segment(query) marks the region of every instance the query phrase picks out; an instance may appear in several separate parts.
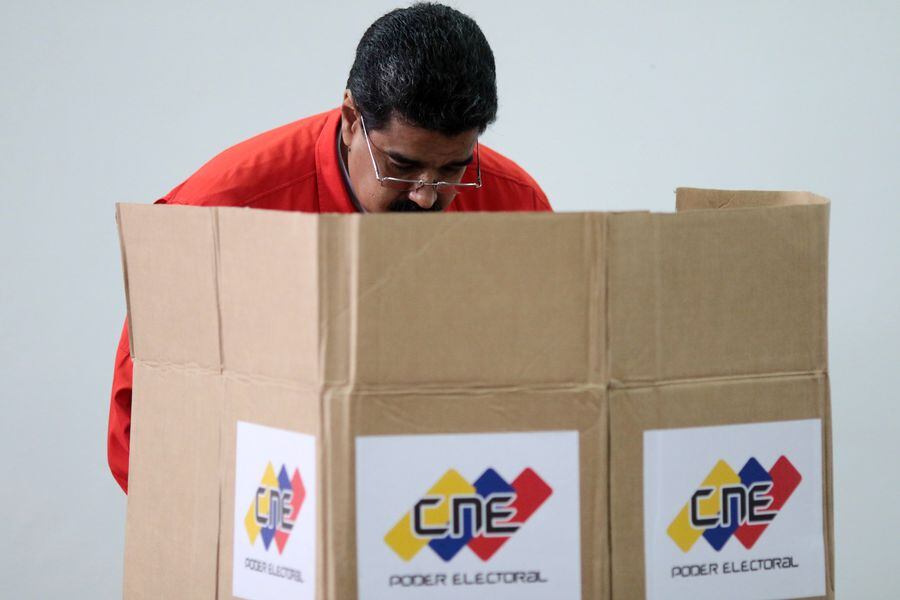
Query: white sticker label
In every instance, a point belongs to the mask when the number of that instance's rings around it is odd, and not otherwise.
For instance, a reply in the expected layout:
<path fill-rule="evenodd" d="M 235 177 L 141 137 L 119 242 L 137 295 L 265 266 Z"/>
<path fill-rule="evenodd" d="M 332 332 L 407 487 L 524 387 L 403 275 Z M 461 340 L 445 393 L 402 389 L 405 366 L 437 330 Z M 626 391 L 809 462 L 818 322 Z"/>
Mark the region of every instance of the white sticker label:
<path fill-rule="evenodd" d="M 233 595 L 248 600 L 272 600 L 288 597 L 304 600 L 313 600 L 315 596 L 316 540 L 316 449 L 314 436 L 238 421 L 236 447 L 233 563 Z"/>
<path fill-rule="evenodd" d="M 644 432 L 644 532 L 647 599 L 714 599 L 759 600 L 821 596 L 825 594 L 825 556 L 823 534 L 822 432 L 820 419 L 649 431 Z"/>
<path fill-rule="evenodd" d="M 578 432 L 572 431 L 555 432 L 376 436 L 356 438 L 358 590 L 360 600 L 512 598 L 519 600 L 557 598 L 580 599 L 581 590 Z"/>

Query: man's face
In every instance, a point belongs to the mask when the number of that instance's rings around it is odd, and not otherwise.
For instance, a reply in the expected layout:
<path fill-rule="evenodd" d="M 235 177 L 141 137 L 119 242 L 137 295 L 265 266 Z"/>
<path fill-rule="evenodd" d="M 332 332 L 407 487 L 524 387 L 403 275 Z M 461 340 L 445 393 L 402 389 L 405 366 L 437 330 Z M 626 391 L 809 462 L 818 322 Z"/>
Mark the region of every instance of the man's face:
<path fill-rule="evenodd" d="M 386 126 L 378 130 L 367 129 L 374 157 L 382 176 L 416 180 L 458 182 L 472 160 L 478 133 L 475 129 L 451 136 L 413 126 L 393 116 Z M 362 207 L 369 212 L 416 211 L 443 211 L 454 199 L 456 192 L 451 189 L 438 192 L 430 185 L 414 191 L 404 191 L 382 186 L 376 177 L 358 113 L 354 109 L 349 96 L 345 95 L 342 116 L 341 134 L 343 145 L 350 150 L 345 154 L 351 185 Z"/>

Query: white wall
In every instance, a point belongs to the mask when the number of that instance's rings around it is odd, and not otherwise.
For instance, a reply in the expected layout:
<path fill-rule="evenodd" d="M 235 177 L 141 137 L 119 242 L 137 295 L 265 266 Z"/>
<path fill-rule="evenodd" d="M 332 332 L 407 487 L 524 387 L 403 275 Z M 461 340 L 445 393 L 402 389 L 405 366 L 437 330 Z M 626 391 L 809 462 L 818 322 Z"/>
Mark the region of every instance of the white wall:
<path fill-rule="evenodd" d="M 124 307 L 113 206 L 116 201 L 152 202 L 219 150 L 259 131 L 337 105 L 359 36 L 369 23 L 393 5 L 385 2 L 93 2 L 3 1 L 0 8 L 0 395 L 3 407 L 0 429 L 0 598 L 113 597 L 120 595 L 125 501 L 106 468 L 105 434 L 112 361 Z M 807 2 L 714 0 L 688 3 L 459 2 L 482 26 L 497 56 L 502 111 L 485 140 L 533 172 L 558 210 L 671 209 L 676 185 L 813 190 L 832 198 L 830 336 L 833 401 L 838 592 L 842 598 L 900 598 L 898 475 L 898 373 L 900 176 L 900 3 L 823 0 Z"/>

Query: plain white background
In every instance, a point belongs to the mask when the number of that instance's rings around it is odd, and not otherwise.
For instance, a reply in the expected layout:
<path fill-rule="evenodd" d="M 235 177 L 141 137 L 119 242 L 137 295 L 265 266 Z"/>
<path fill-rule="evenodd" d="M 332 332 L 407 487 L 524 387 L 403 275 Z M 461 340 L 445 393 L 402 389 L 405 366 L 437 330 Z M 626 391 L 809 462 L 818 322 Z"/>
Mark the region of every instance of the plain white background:
<path fill-rule="evenodd" d="M 900 2 L 886 1 L 734 1 L 643 3 L 479 1 L 456 3 L 478 20 L 496 52 L 501 114 L 484 139 L 532 172 L 558 210 L 673 209 L 676 186 L 813 190 L 832 198 L 829 318 L 833 409 L 837 587 L 840 598 L 900 598 L 900 485 L 895 462 L 900 453 L 899 249 L 900 173 Z M 338 105 L 358 38 L 370 23 L 394 4 L 383 2 L 63 2 L 1 0 L 0 5 L 0 276 L 0 598 L 119 597 L 121 585 L 125 498 L 107 471 L 105 438 L 112 360 L 124 313 L 114 202 L 153 202 L 221 149 L 256 133 Z"/>

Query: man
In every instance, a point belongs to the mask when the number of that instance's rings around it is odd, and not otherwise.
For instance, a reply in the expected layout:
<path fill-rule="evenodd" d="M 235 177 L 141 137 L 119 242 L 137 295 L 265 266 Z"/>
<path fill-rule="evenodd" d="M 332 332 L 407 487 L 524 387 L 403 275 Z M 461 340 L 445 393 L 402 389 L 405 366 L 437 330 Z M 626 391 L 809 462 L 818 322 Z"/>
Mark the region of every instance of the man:
<path fill-rule="evenodd" d="M 386 14 L 371 25 L 360 41 L 340 108 L 280 127 L 247 140 L 219 154 L 158 202 L 206 206 L 237 206 L 325 213 L 408 211 L 550 211 L 546 197 L 530 176 L 513 162 L 477 142 L 479 136 L 496 117 L 497 101 L 493 53 L 475 21 L 455 10 L 439 4 L 418 4 Z M 111 472 L 127 493 L 132 380 L 132 369 L 126 328 L 117 350 L 109 419 L 108 454 Z"/>

